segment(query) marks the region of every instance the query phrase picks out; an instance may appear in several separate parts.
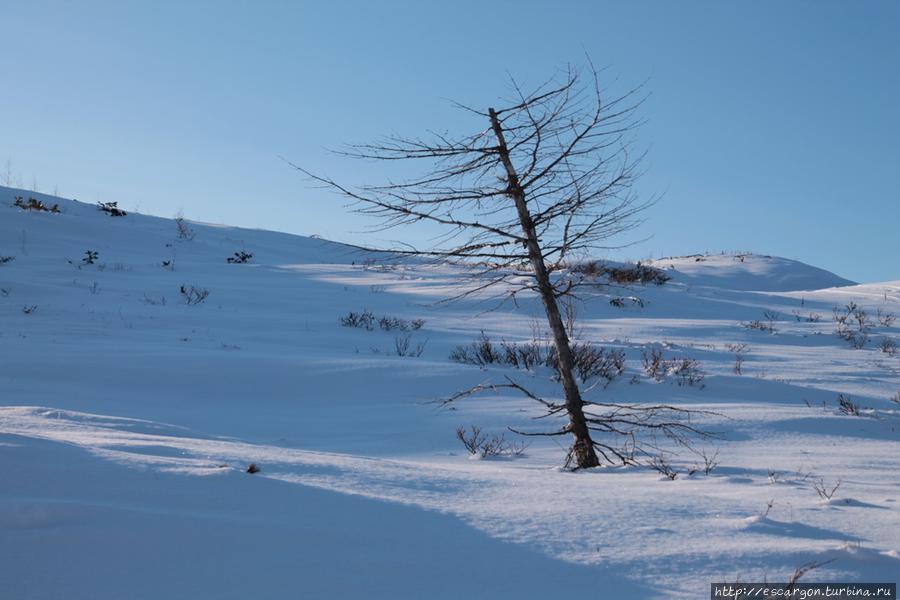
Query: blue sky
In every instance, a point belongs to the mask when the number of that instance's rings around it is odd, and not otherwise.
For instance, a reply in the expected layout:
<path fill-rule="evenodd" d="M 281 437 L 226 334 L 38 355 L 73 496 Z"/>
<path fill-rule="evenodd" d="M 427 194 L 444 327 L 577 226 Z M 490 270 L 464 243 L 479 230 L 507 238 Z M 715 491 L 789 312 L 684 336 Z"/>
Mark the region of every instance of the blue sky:
<path fill-rule="evenodd" d="M 116 200 L 124 207 L 169 217 L 181 210 L 188 218 L 322 236 L 343 241 L 378 241 L 357 233 L 371 223 L 346 211 L 341 200 L 311 187 L 278 156 L 349 182 L 381 182 L 378 166 L 341 160 L 324 150 L 344 143 L 369 141 L 385 133 L 416 135 L 427 129 L 466 132 L 472 121 L 451 107 L 448 98 L 485 108 L 507 92 L 507 71 L 528 86 L 587 53 L 617 79 L 613 91 L 649 79 L 644 126 L 637 139 L 651 151 L 646 172 L 636 188 L 644 196 L 664 194 L 634 238 L 652 236 L 623 253 L 633 258 L 722 250 L 748 250 L 800 259 L 859 281 L 900 279 L 897 245 L 900 200 L 900 3 L 874 0 L 863 2 L 217 2 L 1 2 L 5 47 L 0 56 L 0 160 L 9 157 L 24 185 L 90 202 Z"/>

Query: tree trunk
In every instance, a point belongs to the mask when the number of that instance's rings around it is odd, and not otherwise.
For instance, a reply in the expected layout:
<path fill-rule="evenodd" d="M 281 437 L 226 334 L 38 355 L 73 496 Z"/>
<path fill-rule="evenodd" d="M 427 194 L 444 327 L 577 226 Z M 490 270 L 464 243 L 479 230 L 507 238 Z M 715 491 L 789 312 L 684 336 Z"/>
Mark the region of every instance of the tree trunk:
<path fill-rule="evenodd" d="M 511 160 L 501 124 L 494 109 L 490 107 L 489 112 L 492 129 L 497 139 L 499 153 L 507 175 L 507 194 L 514 200 L 525 240 L 526 249 L 534 272 L 534 276 L 552 334 L 557 352 L 559 373 L 564 392 L 565 404 L 569 419 L 567 430 L 574 436 L 572 454 L 577 468 L 597 467 L 599 463 L 584 415 L 580 391 L 574 376 L 574 361 L 569 340 L 560 313 L 555 293 L 553 289 L 531 215 L 526 204 L 525 193 Z"/>

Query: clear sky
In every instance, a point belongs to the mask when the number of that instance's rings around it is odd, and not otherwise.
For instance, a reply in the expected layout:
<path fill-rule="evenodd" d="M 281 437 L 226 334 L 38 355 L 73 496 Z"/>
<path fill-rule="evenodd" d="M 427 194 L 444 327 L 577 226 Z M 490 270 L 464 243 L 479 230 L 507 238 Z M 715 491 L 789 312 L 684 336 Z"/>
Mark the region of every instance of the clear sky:
<path fill-rule="evenodd" d="M 56 2 L 0 0 L 0 20 L 5 39 L 0 57 L 0 161 L 9 158 L 23 185 L 89 202 L 117 200 L 123 207 L 167 217 L 181 210 L 187 218 L 374 243 L 358 234 L 369 222 L 344 210 L 342 201 L 312 187 L 277 156 L 349 182 L 381 182 L 376 165 L 343 161 L 324 148 L 371 140 L 384 133 L 416 135 L 429 128 L 461 133 L 472 121 L 451 107 L 448 98 L 485 108 L 507 92 L 507 71 L 526 84 L 539 82 L 565 63 L 581 61 L 585 52 L 617 78 L 619 89 L 647 80 L 652 95 L 642 111 L 648 121 L 638 136 L 651 155 L 637 190 L 644 196 L 665 193 L 635 237 L 653 237 L 624 251 L 633 258 L 723 250 L 749 250 L 803 260 L 858 281 L 900 280 L 900 1 L 655 2 L 595 1 L 247 2 Z"/>

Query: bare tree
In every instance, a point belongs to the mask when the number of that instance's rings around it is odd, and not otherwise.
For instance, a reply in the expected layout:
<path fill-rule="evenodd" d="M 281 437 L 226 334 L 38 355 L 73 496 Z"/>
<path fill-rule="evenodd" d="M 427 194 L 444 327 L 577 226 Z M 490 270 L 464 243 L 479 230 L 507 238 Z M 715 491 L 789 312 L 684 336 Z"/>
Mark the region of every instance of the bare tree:
<path fill-rule="evenodd" d="M 433 132 L 428 139 L 391 136 L 377 143 L 351 146 L 337 153 L 347 157 L 385 161 L 421 161 L 430 165 L 423 176 L 385 185 L 351 187 L 293 165 L 312 179 L 350 199 L 359 213 L 379 218 L 379 230 L 416 224 L 431 224 L 443 233 L 428 249 L 408 245 L 378 250 L 468 264 L 477 277 L 461 296 L 500 286 L 502 296 L 509 299 L 526 290 L 539 294 L 558 356 L 558 369 L 565 400 L 564 406 L 539 399 L 552 414 L 564 412 L 569 419 L 564 428 L 543 435 L 570 435 L 574 438 L 569 460 L 578 468 L 599 466 L 600 462 L 590 430 L 608 432 L 624 410 L 627 416 L 619 424 L 657 424 L 653 418 L 634 408 L 608 404 L 602 415 L 585 414 L 585 408 L 601 404 L 585 402 L 575 378 L 572 347 L 558 304 L 588 282 L 569 268 L 573 261 L 605 247 L 607 240 L 634 227 L 647 202 L 639 202 L 632 190 L 642 155 L 633 153 L 631 134 L 639 124 L 635 111 L 643 101 L 641 87 L 609 99 L 600 90 L 598 71 L 591 65 L 587 78 L 572 66 L 527 94 L 512 80 L 513 97 L 505 107 L 482 110 L 456 104 L 485 125 L 474 134 L 458 137 Z M 526 392 L 519 384 L 505 385 Z"/>

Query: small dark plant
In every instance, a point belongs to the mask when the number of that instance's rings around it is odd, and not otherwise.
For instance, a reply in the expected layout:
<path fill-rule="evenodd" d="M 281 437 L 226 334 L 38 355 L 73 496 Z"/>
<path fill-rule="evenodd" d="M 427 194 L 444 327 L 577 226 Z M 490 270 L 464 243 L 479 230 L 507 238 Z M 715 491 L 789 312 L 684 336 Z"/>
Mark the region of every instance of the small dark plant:
<path fill-rule="evenodd" d="M 22 307 L 22 312 L 27 315 L 33 314 L 36 311 L 38 307 L 37 305 L 26 305 Z"/>
<path fill-rule="evenodd" d="M 235 252 L 233 256 L 226 259 L 226 263 L 239 264 L 243 264 L 249 262 L 253 255 L 252 253 L 248 253 L 244 251 L 238 251 L 240 252 Z"/>
<path fill-rule="evenodd" d="M 820 478 L 818 481 L 813 483 L 813 488 L 822 500 L 830 500 L 834 495 L 841 484 L 841 480 L 838 480 L 835 486 L 829 487 L 825 484 L 824 479 Z"/>
<path fill-rule="evenodd" d="M 890 356 L 895 356 L 898 351 L 898 345 L 895 339 L 886 336 L 882 338 L 882 339 L 879 345 L 879 350 L 884 353 Z"/>
<path fill-rule="evenodd" d="M 675 480 L 677 478 L 678 474 L 663 455 L 661 454 L 652 457 L 648 464 L 652 468 L 671 480 Z"/>
<path fill-rule="evenodd" d="M 855 303 L 850 301 L 843 309 L 834 308 L 833 313 L 833 319 L 835 323 L 835 332 L 838 337 L 846 341 L 855 349 L 862 349 L 867 344 L 872 327 L 871 321 L 866 312 Z"/>
<path fill-rule="evenodd" d="M 840 394 L 837 399 L 839 413 L 843 415 L 854 416 L 861 416 L 860 407 L 857 403 L 852 402 L 849 397 L 846 397 L 842 394 Z"/>
<path fill-rule="evenodd" d="M 256 463 L 250 463 L 246 469 L 246 472 L 250 474 L 254 474 L 260 472 L 261 468 L 256 465 Z"/>
<path fill-rule="evenodd" d="M 662 349 L 657 347 L 652 347 L 649 351 L 646 349 L 641 349 L 641 358 L 643 367 L 646 374 L 650 377 L 658 381 L 663 379 L 665 375 L 664 360 L 664 355 Z"/>
<path fill-rule="evenodd" d="M 186 241 L 190 241 L 194 239 L 195 235 L 194 231 L 187 223 L 183 217 L 180 214 L 175 217 L 176 231 L 178 239 Z"/>
<path fill-rule="evenodd" d="M 744 360 L 744 355 L 749 351 L 747 344 L 729 344 L 725 347 L 730 351 L 733 352 L 735 357 L 735 361 L 733 369 L 733 372 L 738 375 L 742 375 L 742 367 Z"/>
<path fill-rule="evenodd" d="M 97 205 L 99 210 L 113 217 L 122 217 L 127 215 L 126 211 L 125 211 L 117 207 L 117 202 L 99 202 Z"/>
<path fill-rule="evenodd" d="M 397 356 L 406 357 L 420 357 L 424 350 L 427 343 L 427 341 L 413 345 L 411 341 L 411 335 L 407 333 L 403 335 L 395 337 L 394 343 L 395 345 L 395 352 Z"/>
<path fill-rule="evenodd" d="M 718 460 L 719 451 L 717 450 L 712 454 L 708 454 L 706 450 L 702 450 L 698 453 L 701 460 L 702 461 L 697 464 L 689 471 L 689 475 L 692 475 L 697 472 L 702 471 L 705 475 L 709 475 L 718 465 Z"/>
<path fill-rule="evenodd" d="M 82 259 L 82 262 L 86 265 L 93 265 L 99 257 L 99 253 L 95 251 L 90 250 L 86 250 L 85 255 Z"/>
<path fill-rule="evenodd" d="M 197 305 L 205 301 L 209 295 L 209 291 L 192 285 L 190 286 L 180 285 L 180 292 L 186 304 L 191 305 Z"/>
<path fill-rule="evenodd" d="M 17 196 L 15 199 L 14 205 L 24 210 L 32 211 L 56 213 L 60 212 L 58 204 L 54 204 L 48 207 L 41 201 L 31 197 L 25 202 L 21 196 Z"/>
<path fill-rule="evenodd" d="M 493 456 L 521 456 L 527 448 L 526 443 L 508 442 L 503 434 L 487 436 L 479 427 L 472 425 L 468 431 L 462 425 L 456 429 L 456 436 L 471 455 L 476 455 L 485 458 Z"/>
<path fill-rule="evenodd" d="M 341 325 L 345 327 L 362 328 L 371 331 L 374 329 L 375 317 L 373 313 L 367 309 L 361 312 L 350 312 L 346 315 L 339 318 Z"/>
<path fill-rule="evenodd" d="M 15 260 L 15 256 L 0 256 L 0 265 L 8 264 L 14 260 Z"/>
<path fill-rule="evenodd" d="M 879 326 L 888 328 L 892 327 L 896 319 L 895 315 L 891 313 L 884 312 L 879 308 L 876 313 L 876 320 Z"/>

